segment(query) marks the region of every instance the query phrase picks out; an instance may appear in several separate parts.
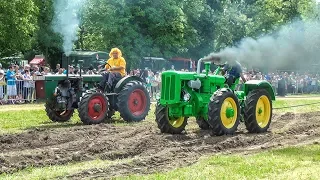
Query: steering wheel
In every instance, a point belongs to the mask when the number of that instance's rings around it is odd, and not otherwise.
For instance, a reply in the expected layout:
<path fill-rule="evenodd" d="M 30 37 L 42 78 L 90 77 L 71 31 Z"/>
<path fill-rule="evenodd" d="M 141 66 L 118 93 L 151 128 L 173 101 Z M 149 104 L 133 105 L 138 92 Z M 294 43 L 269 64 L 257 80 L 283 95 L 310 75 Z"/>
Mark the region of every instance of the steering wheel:
<path fill-rule="evenodd" d="M 105 68 L 102 69 L 98 72 L 103 73 L 107 72 L 109 71 Z M 106 65 L 110 65 L 108 66 L 113 67 L 108 63 L 106 62 L 104 66 L 105 67 Z"/>

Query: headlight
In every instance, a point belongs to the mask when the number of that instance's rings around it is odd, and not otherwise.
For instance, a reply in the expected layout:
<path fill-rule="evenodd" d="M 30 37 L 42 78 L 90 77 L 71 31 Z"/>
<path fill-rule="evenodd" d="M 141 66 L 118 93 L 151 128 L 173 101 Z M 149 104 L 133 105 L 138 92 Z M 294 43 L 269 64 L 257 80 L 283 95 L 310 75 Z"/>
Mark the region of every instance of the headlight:
<path fill-rule="evenodd" d="M 185 102 L 189 101 L 191 97 L 191 96 L 188 92 L 184 92 L 183 99 Z"/>

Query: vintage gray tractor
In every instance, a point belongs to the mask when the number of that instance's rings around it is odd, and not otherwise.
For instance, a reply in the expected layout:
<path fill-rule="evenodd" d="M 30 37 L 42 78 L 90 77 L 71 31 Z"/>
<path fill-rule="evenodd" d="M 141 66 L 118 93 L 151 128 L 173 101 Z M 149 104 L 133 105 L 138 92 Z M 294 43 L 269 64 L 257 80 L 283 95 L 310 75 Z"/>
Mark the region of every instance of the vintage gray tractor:
<path fill-rule="evenodd" d="M 53 121 L 60 122 L 64 122 L 69 120 L 73 114 L 75 109 L 78 109 L 80 119 L 85 124 L 98 124 L 105 120 L 109 119 L 117 111 L 119 111 L 121 117 L 128 122 L 138 122 L 145 119 L 150 109 L 150 97 L 143 80 L 139 77 L 135 76 L 125 76 L 113 85 L 111 90 L 103 92 L 100 92 L 94 87 L 96 83 L 100 82 L 102 75 L 83 75 L 49 75 L 45 76 L 45 89 L 47 100 L 45 107 L 46 108 L 47 116 Z"/>

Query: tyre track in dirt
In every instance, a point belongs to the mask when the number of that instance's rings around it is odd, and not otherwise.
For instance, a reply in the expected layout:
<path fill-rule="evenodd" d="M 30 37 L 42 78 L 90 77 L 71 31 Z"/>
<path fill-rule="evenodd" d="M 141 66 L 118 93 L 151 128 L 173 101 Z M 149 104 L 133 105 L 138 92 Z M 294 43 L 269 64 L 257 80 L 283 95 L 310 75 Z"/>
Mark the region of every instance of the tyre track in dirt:
<path fill-rule="evenodd" d="M 208 131 L 204 131 L 197 129 L 187 129 L 187 133 L 179 135 L 160 134 L 155 123 L 146 124 L 141 124 L 141 126 L 116 126 L 109 124 L 104 124 L 88 126 L 79 126 L 67 128 L 47 129 L 38 129 L 20 134 L 0 136 L 0 162 L 1 168 L 0 173 L 10 173 L 31 166 L 37 167 L 92 160 L 99 158 L 103 160 L 129 159 L 133 158 L 133 161 L 129 163 L 121 163 L 103 168 L 90 169 L 67 177 L 71 179 L 92 178 L 102 177 L 105 178 L 111 178 L 117 176 L 123 176 L 136 173 L 145 174 L 157 171 L 162 171 L 171 170 L 177 167 L 186 166 L 194 163 L 203 155 L 214 154 L 220 152 L 247 151 L 251 151 L 282 146 L 298 144 L 307 140 L 312 141 L 318 140 L 320 136 L 320 111 L 306 114 L 299 114 L 287 113 L 283 115 L 275 115 L 269 132 L 262 134 L 247 134 L 243 124 L 239 126 L 237 134 L 230 136 L 210 137 Z M 195 124 L 195 121 L 190 121 L 189 124 Z M 287 128 L 287 124 L 292 125 Z"/>

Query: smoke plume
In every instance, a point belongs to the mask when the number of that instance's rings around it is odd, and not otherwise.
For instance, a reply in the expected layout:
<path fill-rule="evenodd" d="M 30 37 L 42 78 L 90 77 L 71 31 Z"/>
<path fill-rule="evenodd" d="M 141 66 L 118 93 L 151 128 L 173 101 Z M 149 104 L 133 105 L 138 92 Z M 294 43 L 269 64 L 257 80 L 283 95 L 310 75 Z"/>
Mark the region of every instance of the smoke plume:
<path fill-rule="evenodd" d="M 71 53 L 73 46 L 74 42 L 78 39 L 77 34 L 78 29 L 79 29 L 80 20 L 79 15 L 79 11 L 84 4 L 85 4 L 86 0 L 55 0 L 54 3 L 54 10 L 55 14 L 54 15 L 53 30 L 56 32 L 61 34 L 63 38 L 63 49 L 65 53 L 67 56 Z"/>
<path fill-rule="evenodd" d="M 240 42 L 238 46 L 228 47 L 217 53 L 210 53 L 206 58 L 210 58 L 218 56 L 225 61 L 237 60 L 242 64 L 248 65 L 248 67 L 257 67 L 261 68 L 266 67 L 270 69 L 277 69 L 285 67 L 289 65 L 300 69 L 310 67 L 315 63 L 319 63 L 320 51 L 320 23 L 317 21 L 296 21 L 296 22 L 283 26 L 279 31 L 275 32 L 271 35 L 262 36 L 256 39 L 250 38 L 245 38 Z"/>

